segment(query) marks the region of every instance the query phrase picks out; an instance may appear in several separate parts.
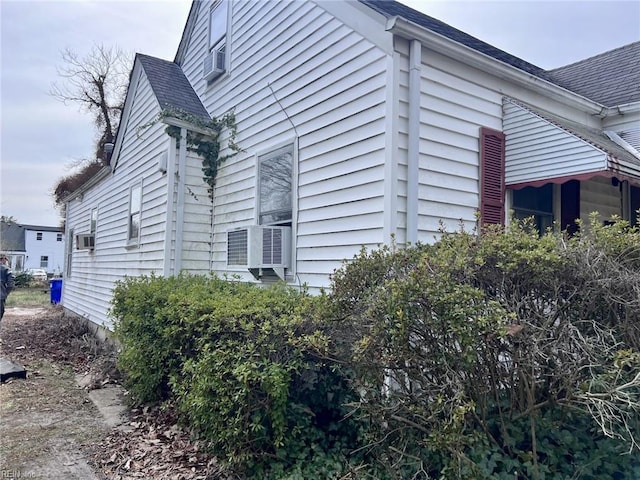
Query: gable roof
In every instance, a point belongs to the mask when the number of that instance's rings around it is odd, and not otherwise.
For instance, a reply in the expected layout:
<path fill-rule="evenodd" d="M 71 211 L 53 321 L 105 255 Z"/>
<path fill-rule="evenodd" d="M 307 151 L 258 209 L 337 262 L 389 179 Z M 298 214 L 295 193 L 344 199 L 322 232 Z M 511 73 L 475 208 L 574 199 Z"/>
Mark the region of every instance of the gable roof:
<path fill-rule="evenodd" d="M 618 48 L 571 64 L 548 71 L 556 82 L 577 93 L 609 107 L 627 104 L 640 101 L 640 41 Z"/>
<path fill-rule="evenodd" d="M 142 54 L 137 54 L 136 59 L 142 66 L 153 91 L 162 109 L 167 108 L 172 108 L 181 110 L 201 118 L 210 119 L 210 116 L 179 65 L 175 63 Z"/>
<path fill-rule="evenodd" d="M 0 224 L 0 235 L 2 239 L 2 244 L 3 254 L 11 251 L 18 252 L 26 251 L 25 244 L 25 240 L 24 227 L 16 223 L 2 221 Z"/>
<path fill-rule="evenodd" d="M 373 9 L 387 18 L 398 16 L 402 17 L 418 25 L 502 62 L 517 68 L 525 72 L 554 83 L 553 79 L 545 70 L 480 40 L 443 22 L 393 0 L 358 0 L 363 4 Z"/>

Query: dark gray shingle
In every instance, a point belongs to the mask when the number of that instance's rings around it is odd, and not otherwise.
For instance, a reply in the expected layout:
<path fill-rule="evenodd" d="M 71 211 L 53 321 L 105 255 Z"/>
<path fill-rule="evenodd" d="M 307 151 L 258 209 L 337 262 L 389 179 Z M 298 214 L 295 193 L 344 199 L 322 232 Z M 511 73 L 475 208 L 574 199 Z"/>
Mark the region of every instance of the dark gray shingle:
<path fill-rule="evenodd" d="M 636 42 L 572 64 L 548 71 L 558 84 L 583 96 L 609 107 L 640 101 L 640 42 Z"/>
<path fill-rule="evenodd" d="M 179 109 L 201 118 L 210 119 L 209 115 L 193 88 L 184 74 L 180 66 L 175 63 L 142 54 L 137 54 L 136 57 L 141 64 L 151 85 L 153 91 L 162 109 L 163 108 L 174 108 Z"/>
<path fill-rule="evenodd" d="M 360 0 L 360 2 L 375 10 L 387 18 L 398 16 L 402 17 L 427 29 L 439 34 L 502 62 L 513 66 L 523 71 L 538 77 L 549 81 L 553 81 L 547 72 L 543 69 L 525 61 L 476 38 L 449 25 L 441 21 L 417 11 L 400 3 L 393 0 Z"/>

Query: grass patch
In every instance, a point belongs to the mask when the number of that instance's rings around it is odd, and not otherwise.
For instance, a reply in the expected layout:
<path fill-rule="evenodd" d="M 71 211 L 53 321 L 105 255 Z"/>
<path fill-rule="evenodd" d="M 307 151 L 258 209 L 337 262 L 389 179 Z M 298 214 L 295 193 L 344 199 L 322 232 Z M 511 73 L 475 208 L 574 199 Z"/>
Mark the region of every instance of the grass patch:
<path fill-rule="evenodd" d="M 44 286 L 36 287 L 20 287 L 13 290 L 7 298 L 6 307 L 38 307 L 50 305 L 50 295 L 48 285 Z"/>

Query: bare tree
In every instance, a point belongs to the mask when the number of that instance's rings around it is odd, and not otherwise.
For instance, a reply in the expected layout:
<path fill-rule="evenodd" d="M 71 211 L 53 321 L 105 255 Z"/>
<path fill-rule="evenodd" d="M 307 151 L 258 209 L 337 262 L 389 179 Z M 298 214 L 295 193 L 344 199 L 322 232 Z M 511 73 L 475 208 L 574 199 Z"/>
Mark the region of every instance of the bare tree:
<path fill-rule="evenodd" d="M 96 159 L 106 164 L 108 160 L 105 154 L 104 145 L 113 142 L 124 103 L 125 95 L 128 82 L 128 73 L 130 57 L 117 47 L 106 47 L 102 45 L 95 45 L 87 55 L 81 56 L 68 48 L 62 51 L 63 66 L 58 67 L 58 75 L 63 79 L 60 83 L 54 82 L 49 93 L 66 104 L 73 103 L 94 116 L 94 122 L 99 131 L 99 138 L 96 144 Z"/>

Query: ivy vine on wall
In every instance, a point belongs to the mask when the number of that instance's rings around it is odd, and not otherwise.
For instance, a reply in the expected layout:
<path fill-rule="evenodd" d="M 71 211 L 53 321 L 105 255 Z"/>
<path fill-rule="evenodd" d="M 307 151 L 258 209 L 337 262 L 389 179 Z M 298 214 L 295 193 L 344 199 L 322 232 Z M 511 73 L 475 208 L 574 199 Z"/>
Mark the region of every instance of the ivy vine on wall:
<path fill-rule="evenodd" d="M 164 108 L 153 121 L 140 127 L 141 129 L 145 129 L 156 123 L 169 118 L 179 119 L 195 127 L 199 130 L 212 132 L 209 135 L 187 129 L 187 150 L 197 153 L 202 159 L 203 180 L 207 183 L 209 195 L 212 200 L 218 169 L 225 161 L 241 151 L 240 147 L 235 143 L 237 132 L 237 126 L 235 120 L 235 115 L 233 111 L 228 112 L 219 118 L 207 119 L 193 115 L 181 109 L 173 108 Z M 232 153 L 221 156 L 220 134 L 225 128 L 229 131 L 228 145 Z M 180 143 L 180 135 L 181 127 L 168 124 L 165 130 L 168 135 L 176 139 L 178 147 Z"/>

